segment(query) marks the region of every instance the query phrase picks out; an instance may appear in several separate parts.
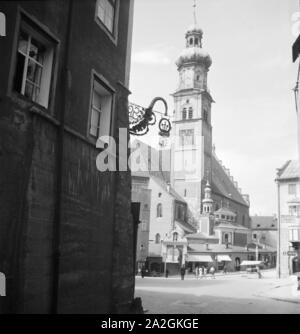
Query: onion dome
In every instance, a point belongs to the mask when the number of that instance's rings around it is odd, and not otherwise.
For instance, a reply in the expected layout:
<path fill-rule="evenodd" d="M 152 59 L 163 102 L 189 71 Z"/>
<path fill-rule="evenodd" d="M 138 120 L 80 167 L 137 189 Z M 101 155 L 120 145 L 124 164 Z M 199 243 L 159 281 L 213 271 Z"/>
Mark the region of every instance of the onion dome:
<path fill-rule="evenodd" d="M 196 34 L 201 35 L 201 39 L 203 35 L 203 30 L 196 24 L 190 26 L 189 27 L 186 33 L 186 37 L 188 37 L 190 35 Z"/>
<path fill-rule="evenodd" d="M 180 55 L 176 63 L 177 66 L 180 67 L 186 64 L 196 62 L 194 63 L 202 64 L 207 68 L 208 68 L 212 65 L 212 61 L 210 56 L 204 49 L 197 47 L 190 47 L 185 49 L 184 49 Z"/>
<path fill-rule="evenodd" d="M 202 65 L 204 65 L 208 70 L 212 63 L 210 55 L 202 48 L 202 40 L 203 32 L 201 28 L 200 29 L 197 25 L 193 25 L 187 29 L 185 39 L 186 37 L 186 47 L 181 53 L 176 63 L 179 68 L 186 64 L 192 63 L 196 63 Z"/>

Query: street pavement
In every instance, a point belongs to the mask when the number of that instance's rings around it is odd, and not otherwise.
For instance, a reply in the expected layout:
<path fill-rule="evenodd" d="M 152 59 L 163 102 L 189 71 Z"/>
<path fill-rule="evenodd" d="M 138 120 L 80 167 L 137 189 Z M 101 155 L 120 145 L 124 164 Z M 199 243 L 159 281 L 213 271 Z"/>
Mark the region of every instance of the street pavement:
<path fill-rule="evenodd" d="M 255 273 L 247 274 L 243 273 L 239 274 L 217 275 L 215 279 L 208 277 L 198 280 L 193 276 L 186 277 L 183 281 L 178 277 L 163 278 L 155 277 L 136 278 L 136 297 L 141 297 L 144 309 L 147 314 L 300 314 L 300 295 L 296 288 L 296 280 L 291 279 L 281 280 L 276 279 L 274 271 L 262 272 L 263 278 L 259 279 Z"/>

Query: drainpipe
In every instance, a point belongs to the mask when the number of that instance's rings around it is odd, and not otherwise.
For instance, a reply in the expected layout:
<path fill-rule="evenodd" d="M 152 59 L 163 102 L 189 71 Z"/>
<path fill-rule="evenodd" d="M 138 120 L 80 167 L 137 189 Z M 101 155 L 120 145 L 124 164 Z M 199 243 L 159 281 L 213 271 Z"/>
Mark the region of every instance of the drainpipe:
<path fill-rule="evenodd" d="M 67 23 L 66 41 L 65 46 L 63 73 L 63 90 L 61 107 L 60 112 L 60 122 L 57 145 L 56 178 L 56 190 L 53 231 L 53 274 L 52 289 L 51 314 L 57 314 L 58 304 L 59 282 L 60 253 L 61 211 L 62 185 L 63 158 L 64 148 L 64 137 L 65 113 L 69 102 L 67 98 L 69 85 L 69 70 L 68 66 L 70 46 L 72 31 L 72 22 L 73 0 L 69 0 Z"/>

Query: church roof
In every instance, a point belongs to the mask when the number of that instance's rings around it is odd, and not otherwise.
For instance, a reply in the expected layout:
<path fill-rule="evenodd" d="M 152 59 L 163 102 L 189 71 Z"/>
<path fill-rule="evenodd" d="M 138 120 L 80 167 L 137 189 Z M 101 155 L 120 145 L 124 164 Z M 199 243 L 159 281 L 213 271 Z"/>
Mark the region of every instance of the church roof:
<path fill-rule="evenodd" d="M 221 208 L 213 213 L 216 215 L 217 214 L 225 215 L 228 216 L 226 215 L 232 216 L 236 216 L 236 214 L 229 209 L 227 208 L 221 207 L 223 208 Z"/>
<path fill-rule="evenodd" d="M 279 169 L 279 174 L 277 179 L 280 181 L 284 181 L 285 180 L 299 178 L 300 176 L 300 169 L 299 162 L 296 160 L 290 160 L 286 162 L 283 167 Z"/>
<path fill-rule="evenodd" d="M 236 187 L 233 182 L 227 174 L 224 169 L 220 163 L 214 155 L 212 155 L 212 189 L 213 193 L 215 193 L 246 206 L 250 206 L 249 205 L 244 199 L 242 195 Z"/>
<path fill-rule="evenodd" d="M 188 223 L 181 221 L 180 222 L 176 220 L 175 223 L 176 224 L 180 227 L 186 232 L 190 233 L 194 233 L 196 230 L 197 229 Z M 188 236 L 189 235 L 185 236 L 188 237 Z"/>

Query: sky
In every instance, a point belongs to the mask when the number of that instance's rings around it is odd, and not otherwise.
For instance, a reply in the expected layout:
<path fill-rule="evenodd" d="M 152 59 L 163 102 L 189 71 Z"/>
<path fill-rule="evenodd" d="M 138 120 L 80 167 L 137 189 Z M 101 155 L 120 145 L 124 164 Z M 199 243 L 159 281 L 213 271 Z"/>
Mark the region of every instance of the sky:
<path fill-rule="evenodd" d="M 210 55 L 213 62 L 208 75 L 208 85 L 215 102 L 212 107 L 213 141 L 216 147 L 217 156 L 230 171 L 244 193 L 250 195 L 250 214 L 272 215 L 277 212 L 276 186 L 275 182 L 276 172 L 287 160 L 297 159 L 297 129 L 295 103 L 292 89 L 295 87 L 298 64 L 292 62 L 292 45 L 300 32 L 300 5 L 298 0 L 197 0 L 196 16 L 198 25 L 204 30 L 203 47 Z M 173 98 L 169 95 L 175 92 L 179 78 L 175 62 L 185 46 L 185 32 L 193 22 L 193 0 L 135 0 L 130 88 L 131 92 L 130 101 L 146 107 L 154 97 L 160 96 L 166 99 L 169 106 L 169 111 L 173 111 Z M 141 138 L 146 141 L 158 140 L 158 128 L 154 125 L 149 135 Z M 156 109 L 163 111 L 162 106 L 157 105 Z"/>

